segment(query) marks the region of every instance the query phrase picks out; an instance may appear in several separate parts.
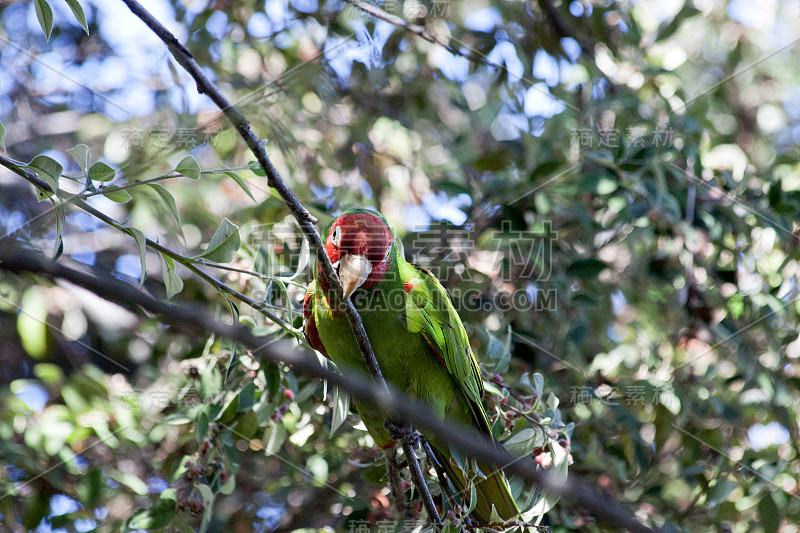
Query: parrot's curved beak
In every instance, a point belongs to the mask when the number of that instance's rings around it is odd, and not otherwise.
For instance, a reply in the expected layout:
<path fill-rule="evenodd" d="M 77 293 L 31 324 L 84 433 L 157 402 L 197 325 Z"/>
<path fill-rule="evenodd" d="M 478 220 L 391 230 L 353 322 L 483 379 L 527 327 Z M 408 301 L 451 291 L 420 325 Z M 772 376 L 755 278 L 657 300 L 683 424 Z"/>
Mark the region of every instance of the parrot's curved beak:
<path fill-rule="evenodd" d="M 338 274 L 344 290 L 344 294 L 345 298 L 349 298 L 357 288 L 361 286 L 368 278 L 372 270 L 372 266 L 369 260 L 363 255 L 346 254 L 341 257 L 339 264 Z"/>

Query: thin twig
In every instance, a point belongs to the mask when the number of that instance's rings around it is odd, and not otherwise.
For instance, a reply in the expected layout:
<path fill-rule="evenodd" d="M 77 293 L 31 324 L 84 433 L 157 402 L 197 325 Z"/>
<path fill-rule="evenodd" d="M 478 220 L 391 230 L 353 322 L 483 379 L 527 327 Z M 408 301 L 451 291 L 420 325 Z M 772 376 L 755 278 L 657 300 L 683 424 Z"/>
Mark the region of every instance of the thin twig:
<path fill-rule="evenodd" d="M 452 508 L 455 508 L 456 503 L 454 496 L 451 491 L 448 482 L 446 474 L 438 459 L 435 455 L 431 446 L 427 439 L 422 435 L 420 439 L 422 447 L 425 452 L 429 462 L 433 467 L 436 472 L 439 482 L 442 494 L 447 500 Z"/>
<path fill-rule="evenodd" d="M 397 447 L 393 446 L 384 451 L 385 456 L 387 463 L 387 475 L 389 479 L 390 490 L 394 503 L 395 508 L 398 514 L 410 518 L 410 509 L 406 504 L 404 491 L 402 487 L 402 479 L 400 475 L 401 468 L 397 460 Z"/>
<path fill-rule="evenodd" d="M 424 487 L 425 491 L 420 491 L 420 497 L 430 520 L 437 530 L 441 529 L 441 521 L 431 494 L 427 487 L 421 467 L 416 456 L 414 443 L 412 438 L 405 438 L 401 440 L 402 446 L 408 465 L 412 480 L 416 488 Z M 410 434 L 414 433 L 413 428 L 409 422 L 408 427 Z"/>
<path fill-rule="evenodd" d="M 275 323 L 288 330 L 294 330 L 292 326 L 273 313 L 262 304 L 239 292 L 205 272 L 190 259 L 148 238 L 145 238 L 146 245 L 155 250 L 174 259 L 201 278 L 213 286 L 219 291 L 230 295 L 253 308 Z M 118 222 L 111 217 L 93 207 L 77 195 L 70 195 L 65 198 L 65 194 L 58 190 L 55 195 L 65 203 L 70 203 L 92 215 L 109 225 L 124 232 L 124 225 Z M 0 165 L 5 166 L 25 179 L 38 188 L 47 192 L 55 193 L 49 183 L 37 177 L 35 173 L 18 165 L 12 160 L 0 155 Z"/>

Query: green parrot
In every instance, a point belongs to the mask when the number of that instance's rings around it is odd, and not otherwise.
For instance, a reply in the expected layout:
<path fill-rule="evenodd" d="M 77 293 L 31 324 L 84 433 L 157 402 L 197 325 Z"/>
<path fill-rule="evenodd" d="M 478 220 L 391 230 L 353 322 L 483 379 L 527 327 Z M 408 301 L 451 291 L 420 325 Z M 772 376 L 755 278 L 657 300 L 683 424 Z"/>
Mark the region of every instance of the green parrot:
<path fill-rule="evenodd" d="M 340 278 L 346 297 L 351 298 L 360 315 L 380 368 L 386 380 L 411 396 L 427 401 L 444 418 L 457 420 L 490 435 L 490 425 L 482 403 L 484 388 L 480 372 L 462 323 L 444 288 L 431 272 L 407 262 L 395 244 L 393 233 L 382 214 L 364 209 L 350 209 L 337 218 L 325 229 L 325 250 Z M 338 365 L 364 372 L 368 371 L 344 312 L 329 304 L 333 294 L 322 273 L 321 267 L 317 265 L 315 279 L 309 286 L 304 302 L 305 334 L 311 345 Z M 492 505 L 501 519 L 510 521 L 520 513 L 501 470 L 477 463 L 485 478 L 476 480 L 477 504 L 470 515 L 482 525 L 492 523 Z M 385 418 L 368 405 L 356 402 L 355 407 L 376 444 L 385 450 L 396 444 L 385 427 Z M 450 445 L 431 436 L 428 440 L 438 461 L 459 491 L 464 491 L 466 484 L 465 474 L 451 458 Z M 469 503 L 469 493 L 461 498 Z"/>

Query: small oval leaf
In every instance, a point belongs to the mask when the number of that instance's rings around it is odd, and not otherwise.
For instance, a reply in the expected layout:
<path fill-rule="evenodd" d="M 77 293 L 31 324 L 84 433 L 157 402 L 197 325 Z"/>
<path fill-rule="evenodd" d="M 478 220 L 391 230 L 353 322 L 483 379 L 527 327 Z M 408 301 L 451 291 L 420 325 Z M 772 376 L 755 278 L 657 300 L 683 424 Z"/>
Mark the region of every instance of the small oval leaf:
<path fill-rule="evenodd" d="M 113 191 L 103 192 L 103 195 L 109 199 L 117 203 L 126 203 L 132 200 L 131 195 L 125 190 L 115 190 Z"/>
<path fill-rule="evenodd" d="M 79 165 L 82 170 L 86 173 L 90 167 L 91 155 L 90 150 L 88 146 L 84 144 L 78 144 L 72 148 L 68 150 L 68 151 Z"/>
<path fill-rule="evenodd" d="M 201 169 L 198 163 L 194 157 L 190 155 L 186 155 L 177 166 L 175 170 L 188 178 L 195 180 L 199 179 L 201 174 Z"/>
<path fill-rule="evenodd" d="M 58 192 L 58 182 L 63 171 L 63 168 L 60 163 L 47 156 L 38 155 L 26 166 L 35 171 L 38 177 L 50 185 L 53 192 Z"/>
<path fill-rule="evenodd" d="M 89 176 L 92 181 L 107 182 L 114 179 L 116 172 L 113 168 L 106 164 L 101 162 L 97 162 L 91 166 L 89 170 Z"/>

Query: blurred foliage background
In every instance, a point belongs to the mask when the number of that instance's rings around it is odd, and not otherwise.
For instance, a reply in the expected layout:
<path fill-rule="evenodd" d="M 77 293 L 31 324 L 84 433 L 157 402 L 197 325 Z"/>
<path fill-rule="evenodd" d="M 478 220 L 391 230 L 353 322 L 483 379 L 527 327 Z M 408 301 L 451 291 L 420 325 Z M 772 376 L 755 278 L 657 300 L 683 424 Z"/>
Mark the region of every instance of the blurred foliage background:
<path fill-rule="evenodd" d="M 436 269 L 461 312 L 485 372 L 496 433 L 520 454 L 535 454 L 543 467 L 568 466 L 647 520 L 671 531 L 798 533 L 800 520 L 798 280 L 800 96 L 800 7 L 797 2 L 761 1 L 390 1 L 374 4 L 426 29 L 437 44 L 336 0 L 151 1 L 145 4 L 179 39 L 248 118 L 284 179 L 323 224 L 347 207 L 375 207 L 392 222 L 409 258 Z M 283 531 L 376 527 L 391 517 L 382 457 L 340 394 L 279 366 L 262 364 L 226 340 L 182 335 L 68 284 L 4 274 L 0 281 L 0 529 L 11 531 L 113 531 L 164 526 L 178 530 Z M 309 268 L 308 254 L 287 209 L 250 164 L 252 156 L 224 118 L 143 24 L 116 0 L 36 1 L 0 5 L 0 118 L 5 154 L 110 217 L 105 221 L 70 202 L 47 197 L 8 169 L 0 171 L 0 246 L 31 245 L 65 263 L 108 272 L 159 297 L 205 307 L 268 336 L 302 338 L 301 304 Z M 554 532 L 602 530 L 584 510 L 560 502 L 541 521 Z M 145 237 L 170 249 L 171 254 L 145 244 Z M 239 293 L 260 304 L 260 312 L 241 300 Z"/>

